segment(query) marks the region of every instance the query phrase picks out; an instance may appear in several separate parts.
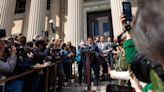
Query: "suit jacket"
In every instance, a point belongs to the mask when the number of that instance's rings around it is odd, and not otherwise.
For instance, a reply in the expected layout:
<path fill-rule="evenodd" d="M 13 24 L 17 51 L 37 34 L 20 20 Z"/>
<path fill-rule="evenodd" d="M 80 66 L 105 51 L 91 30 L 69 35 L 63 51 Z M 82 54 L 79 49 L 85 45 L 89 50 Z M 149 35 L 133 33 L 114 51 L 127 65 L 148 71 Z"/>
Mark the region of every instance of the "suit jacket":
<path fill-rule="evenodd" d="M 110 43 L 109 42 L 105 42 L 101 43 L 102 42 L 98 43 L 97 44 L 100 54 L 108 54 L 109 53 L 109 49 L 113 48 L 112 47 Z"/>
<path fill-rule="evenodd" d="M 95 51 L 96 56 L 99 56 L 99 51 L 98 47 L 95 43 L 91 45 L 86 45 L 86 49 L 88 50 L 92 50 Z"/>

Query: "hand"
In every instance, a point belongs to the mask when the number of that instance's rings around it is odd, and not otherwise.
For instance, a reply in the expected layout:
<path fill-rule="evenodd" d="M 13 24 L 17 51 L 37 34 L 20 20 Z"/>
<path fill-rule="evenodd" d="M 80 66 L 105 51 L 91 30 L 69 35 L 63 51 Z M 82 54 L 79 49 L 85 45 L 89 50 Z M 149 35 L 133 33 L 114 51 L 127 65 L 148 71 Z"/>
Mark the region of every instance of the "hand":
<path fill-rule="evenodd" d="M 148 92 L 155 92 L 152 90 L 148 90 Z"/>
<path fill-rule="evenodd" d="M 123 13 L 120 17 L 122 25 L 125 26 L 127 25 L 127 22 L 124 14 Z"/>
<path fill-rule="evenodd" d="M 46 67 L 51 66 L 53 64 L 50 62 L 45 62 L 44 65 Z"/>
<path fill-rule="evenodd" d="M 70 57 L 74 56 L 74 53 L 72 52 L 70 53 L 69 53 L 68 57 Z"/>
<path fill-rule="evenodd" d="M 105 53 L 100 55 L 101 57 L 105 57 L 109 54 Z"/>
<path fill-rule="evenodd" d="M 113 71 L 115 71 L 111 69 L 109 71 L 110 76 L 112 72 Z"/>
<path fill-rule="evenodd" d="M 27 53 L 28 58 L 32 59 L 34 56 L 35 55 L 31 52 L 29 53 Z"/>
<path fill-rule="evenodd" d="M 108 48 L 108 52 L 112 51 L 113 49 L 114 48 L 110 48 L 109 50 Z"/>
<path fill-rule="evenodd" d="M 17 51 L 15 46 L 12 46 L 11 49 L 11 55 L 16 55 Z"/>
<path fill-rule="evenodd" d="M 53 42 L 51 42 L 45 47 L 47 48 L 51 48 L 53 46 Z"/>
<path fill-rule="evenodd" d="M 124 14 L 123 14 L 120 16 L 121 22 L 124 27 L 128 25 Z M 131 37 L 131 36 L 129 32 L 126 32 L 126 38 L 127 40 L 132 38 Z"/>
<path fill-rule="evenodd" d="M 42 64 L 37 64 L 33 66 L 33 69 L 36 70 L 42 69 L 52 65 L 52 63 L 50 62 L 46 62 Z"/>
<path fill-rule="evenodd" d="M 130 77 L 131 87 L 133 87 L 134 88 L 136 92 L 142 92 L 142 87 L 140 86 L 138 81 L 135 77 L 133 78 Z"/>

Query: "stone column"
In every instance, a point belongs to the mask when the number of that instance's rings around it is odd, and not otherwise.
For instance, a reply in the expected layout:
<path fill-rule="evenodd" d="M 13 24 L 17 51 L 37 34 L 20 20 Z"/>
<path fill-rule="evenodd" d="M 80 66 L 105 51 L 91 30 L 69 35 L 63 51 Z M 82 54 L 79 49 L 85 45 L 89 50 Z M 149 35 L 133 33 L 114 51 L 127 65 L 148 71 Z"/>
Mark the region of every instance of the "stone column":
<path fill-rule="evenodd" d="M 116 38 L 123 30 L 122 23 L 121 25 L 120 17 L 122 9 L 122 0 L 110 0 L 111 4 L 112 20 L 113 24 L 113 29 L 114 37 Z"/>
<path fill-rule="evenodd" d="M 29 17 L 28 27 L 27 36 L 27 41 L 31 41 L 36 34 L 43 36 L 43 34 L 45 30 L 45 24 L 46 10 L 47 0 L 31 0 L 30 12 Z"/>
<path fill-rule="evenodd" d="M 61 4 L 60 6 L 61 2 L 60 4 L 61 0 L 51 0 L 50 3 L 50 15 L 49 19 L 53 19 L 55 23 L 55 29 L 56 33 L 53 33 L 51 29 L 51 27 L 49 33 L 49 38 L 53 38 L 51 37 L 56 38 L 61 38 L 62 33 L 61 26 L 61 7 L 60 9 Z"/>
<path fill-rule="evenodd" d="M 22 34 L 27 37 L 28 26 L 29 20 L 29 16 L 30 10 L 31 0 L 26 0 L 25 14 L 23 22 L 23 27 Z"/>
<path fill-rule="evenodd" d="M 82 17 L 83 13 L 82 14 L 83 10 L 82 12 L 83 8 L 83 0 L 68 0 L 68 29 L 70 30 L 65 31 L 65 41 L 68 42 L 66 41 L 71 41 L 73 45 L 77 47 L 82 39 L 83 39 L 83 34 L 84 36 L 83 31 L 83 24 L 82 19 L 83 21 Z"/>
<path fill-rule="evenodd" d="M 11 32 L 12 28 L 14 25 L 13 21 L 14 17 L 16 4 L 16 0 L 0 0 L 0 28 L 2 28 L 6 29 L 6 35 L 9 36 L 11 35 Z"/>

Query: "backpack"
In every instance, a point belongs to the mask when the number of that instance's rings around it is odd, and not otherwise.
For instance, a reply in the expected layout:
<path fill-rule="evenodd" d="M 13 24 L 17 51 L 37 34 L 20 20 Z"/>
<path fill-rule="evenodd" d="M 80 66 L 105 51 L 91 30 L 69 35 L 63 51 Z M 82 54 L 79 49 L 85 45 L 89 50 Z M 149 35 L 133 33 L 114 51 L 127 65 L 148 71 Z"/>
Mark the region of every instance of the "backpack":
<path fill-rule="evenodd" d="M 138 80 L 139 78 L 139 80 L 147 83 L 151 83 L 151 79 L 150 79 L 152 75 L 151 72 L 153 69 L 162 80 L 163 82 L 164 80 L 164 71 L 162 70 L 162 66 L 156 61 L 157 62 L 153 62 L 146 57 L 146 56 L 139 53 L 136 53 L 136 54 L 133 61 L 132 61 L 131 65 L 131 69 L 135 75 Z"/>
<path fill-rule="evenodd" d="M 150 79 L 149 75 L 150 77 L 150 67 L 147 61 L 149 60 L 146 58 L 147 57 L 139 53 L 135 53 L 137 54 L 135 55 L 133 60 L 131 64 L 131 71 L 133 71 L 134 75 L 135 73 L 136 78 L 140 80 L 141 81 L 148 83 L 151 83 Z"/>

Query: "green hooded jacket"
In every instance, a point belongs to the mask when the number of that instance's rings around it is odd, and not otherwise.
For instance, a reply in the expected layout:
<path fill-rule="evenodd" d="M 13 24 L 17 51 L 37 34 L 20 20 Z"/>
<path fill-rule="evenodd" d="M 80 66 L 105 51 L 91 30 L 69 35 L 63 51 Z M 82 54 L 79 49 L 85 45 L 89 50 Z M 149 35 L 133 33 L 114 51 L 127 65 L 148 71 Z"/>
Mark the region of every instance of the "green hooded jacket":
<path fill-rule="evenodd" d="M 143 88 L 142 92 L 147 92 L 149 90 L 153 89 L 154 92 L 164 92 L 164 83 L 159 77 L 156 72 L 152 69 L 151 68 L 150 74 L 150 78 L 152 83 L 148 84 Z M 126 40 L 124 43 L 125 56 L 128 64 L 131 64 L 134 59 L 135 55 L 137 52 L 137 51 L 134 44 L 132 39 L 128 39 L 130 40 Z"/>

